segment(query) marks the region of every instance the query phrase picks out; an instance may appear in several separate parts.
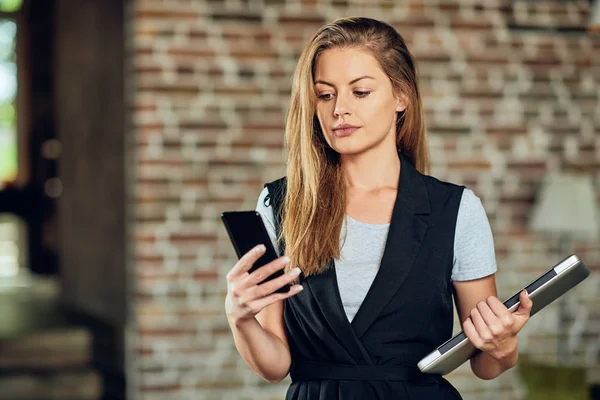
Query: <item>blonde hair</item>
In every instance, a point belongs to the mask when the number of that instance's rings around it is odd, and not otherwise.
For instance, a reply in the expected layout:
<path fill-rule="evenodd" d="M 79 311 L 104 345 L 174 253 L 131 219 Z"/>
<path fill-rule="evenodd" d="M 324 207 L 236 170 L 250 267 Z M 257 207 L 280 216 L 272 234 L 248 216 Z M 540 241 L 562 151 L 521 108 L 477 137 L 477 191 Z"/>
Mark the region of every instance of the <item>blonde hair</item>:
<path fill-rule="evenodd" d="M 403 94 L 408 100 L 408 107 L 397 115 L 397 147 L 421 173 L 428 173 L 428 151 L 423 109 L 417 82 L 417 75 L 415 65 L 403 39 L 394 28 L 383 22 L 369 18 L 352 17 L 337 19 L 323 26 L 304 47 L 295 70 L 291 95 L 291 102 L 285 129 L 285 138 L 287 150 L 287 190 L 282 206 L 282 220 L 279 241 L 285 240 L 286 255 L 291 258 L 286 270 L 299 266 L 305 277 L 323 272 L 331 258 L 340 258 L 339 238 L 346 210 L 346 193 L 338 154 L 326 143 L 315 112 L 316 98 L 313 86 L 316 60 L 323 51 L 333 48 L 359 48 L 368 50 L 391 81 L 395 95 Z"/>

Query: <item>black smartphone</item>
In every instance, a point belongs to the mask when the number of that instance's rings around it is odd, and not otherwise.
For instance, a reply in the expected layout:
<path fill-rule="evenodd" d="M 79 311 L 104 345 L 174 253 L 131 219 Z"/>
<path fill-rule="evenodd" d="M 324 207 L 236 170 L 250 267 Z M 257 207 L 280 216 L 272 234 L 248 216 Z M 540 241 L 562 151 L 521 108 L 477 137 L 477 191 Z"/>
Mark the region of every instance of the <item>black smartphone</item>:
<path fill-rule="evenodd" d="M 266 250 L 263 254 L 252 266 L 248 272 L 250 273 L 262 266 L 278 258 L 261 216 L 257 211 L 226 211 L 221 214 L 221 218 L 224 224 L 239 259 L 246 253 L 257 245 L 261 244 L 265 245 Z M 262 281 L 261 283 L 274 279 L 284 274 L 283 269 L 280 269 Z M 286 284 L 274 292 L 285 293 L 289 292 L 290 285 Z"/>

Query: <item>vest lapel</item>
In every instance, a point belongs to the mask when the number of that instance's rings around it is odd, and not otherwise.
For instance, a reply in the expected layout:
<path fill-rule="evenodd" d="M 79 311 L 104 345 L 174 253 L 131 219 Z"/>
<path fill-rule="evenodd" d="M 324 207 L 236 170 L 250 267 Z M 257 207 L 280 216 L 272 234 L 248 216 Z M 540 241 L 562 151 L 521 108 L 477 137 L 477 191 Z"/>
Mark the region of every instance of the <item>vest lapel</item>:
<path fill-rule="evenodd" d="M 369 327 L 403 284 L 413 266 L 420 247 L 428 229 L 429 201 L 427 189 L 424 180 L 420 174 L 404 155 L 400 153 L 401 169 L 397 195 L 380 268 L 365 298 L 351 324 L 357 336 L 362 337 Z"/>
<path fill-rule="evenodd" d="M 391 221 L 380 268 L 363 302 L 351 324 L 348 320 L 343 309 L 333 259 L 323 274 L 308 277 L 302 283 L 308 287 L 329 325 L 357 362 L 373 364 L 360 339 L 402 285 L 412 268 L 419 249 L 428 228 L 429 199 L 423 178 L 404 155 L 400 154 L 401 169 L 397 195 L 393 209 Z"/>
<path fill-rule="evenodd" d="M 338 284 L 333 260 L 330 260 L 328 267 L 322 274 L 314 275 L 309 277 L 302 283 L 309 288 L 324 317 L 334 333 L 357 364 L 372 364 L 370 356 L 354 332 L 350 324 L 344 311 L 343 306 L 339 292 Z"/>

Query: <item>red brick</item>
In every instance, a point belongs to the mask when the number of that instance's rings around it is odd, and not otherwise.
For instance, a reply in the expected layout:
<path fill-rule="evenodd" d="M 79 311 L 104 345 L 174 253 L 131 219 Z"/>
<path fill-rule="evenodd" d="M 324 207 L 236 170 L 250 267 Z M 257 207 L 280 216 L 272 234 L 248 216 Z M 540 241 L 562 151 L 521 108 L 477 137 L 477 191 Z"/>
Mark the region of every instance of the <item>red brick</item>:
<path fill-rule="evenodd" d="M 490 30 L 495 27 L 490 21 L 475 19 L 469 20 L 455 20 L 450 23 L 450 27 L 454 30 L 467 30 L 471 32 L 476 31 L 485 31 Z"/>
<path fill-rule="evenodd" d="M 468 169 L 485 170 L 491 168 L 491 163 L 487 160 L 479 159 L 481 160 L 472 159 L 474 160 L 465 160 L 457 161 L 459 160 L 454 161 L 454 160 L 448 162 L 448 169 Z"/>
<path fill-rule="evenodd" d="M 486 128 L 486 132 L 491 135 L 524 135 L 528 133 L 528 127 L 524 126 L 508 126 L 504 127 L 498 126 L 489 126 Z"/>
<path fill-rule="evenodd" d="M 135 18 L 141 20 L 145 19 L 150 20 L 175 20 L 180 21 L 185 20 L 192 21 L 198 19 L 199 15 L 198 13 L 192 10 L 170 10 L 166 8 L 164 9 L 144 9 L 136 11 Z"/>
<path fill-rule="evenodd" d="M 435 24 L 434 19 L 429 16 L 421 14 L 415 14 L 399 19 L 392 19 L 389 21 L 390 25 L 394 26 L 401 34 L 406 31 L 410 29 L 421 28 L 433 28 Z"/>

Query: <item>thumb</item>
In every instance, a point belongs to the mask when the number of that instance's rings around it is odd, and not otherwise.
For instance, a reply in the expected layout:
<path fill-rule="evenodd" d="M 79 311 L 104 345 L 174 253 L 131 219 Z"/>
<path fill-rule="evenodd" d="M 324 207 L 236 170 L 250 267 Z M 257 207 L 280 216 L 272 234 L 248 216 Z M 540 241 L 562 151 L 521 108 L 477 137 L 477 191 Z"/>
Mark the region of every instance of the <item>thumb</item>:
<path fill-rule="evenodd" d="M 523 317 L 525 320 L 529 318 L 533 303 L 528 294 L 526 290 L 524 289 L 525 290 L 521 291 L 519 301 L 520 299 L 520 304 L 518 308 L 514 313 L 514 315 L 519 317 Z"/>

